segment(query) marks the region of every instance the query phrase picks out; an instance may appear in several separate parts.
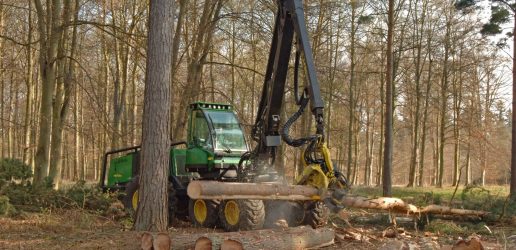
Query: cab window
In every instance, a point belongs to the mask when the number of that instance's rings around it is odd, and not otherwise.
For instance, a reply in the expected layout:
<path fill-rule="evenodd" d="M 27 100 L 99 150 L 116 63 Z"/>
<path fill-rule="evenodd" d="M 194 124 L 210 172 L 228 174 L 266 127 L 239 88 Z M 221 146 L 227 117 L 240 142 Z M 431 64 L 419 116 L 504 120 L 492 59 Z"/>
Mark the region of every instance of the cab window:
<path fill-rule="evenodd" d="M 191 139 L 194 145 L 205 146 L 210 146 L 211 148 L 211 138 L 208 124 L 205 117 L 201 111 L 195 111 L 192 115 L 192 137 Z"/>

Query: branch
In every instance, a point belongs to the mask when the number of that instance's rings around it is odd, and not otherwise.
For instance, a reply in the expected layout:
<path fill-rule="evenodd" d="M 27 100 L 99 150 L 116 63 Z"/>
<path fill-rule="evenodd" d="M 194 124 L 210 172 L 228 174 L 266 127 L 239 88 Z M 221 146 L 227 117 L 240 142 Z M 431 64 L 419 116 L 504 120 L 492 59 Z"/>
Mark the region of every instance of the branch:
<path fill-rule="evenodd" d="M 17 45 L 26 47 L 30 45 L 38 43 L 40 40 L 35 41 L 28 43 L 24 43 L 17 41 L 13 38 L 0 34 L 0 38 L 7 40 Z"/>
<path fill-rule="evenodd" d="M 211 64 L 218 65 L 229 66 L 238 68 L 246 70 L 248 70 L 257 74 L 261 76 L 264 76 L 264 74 L 253 69 L 243 66 L 242 66 L 235 64 L 219 62 L 212 61 L 208 61 L 204 63 L 207 64 Z"/>

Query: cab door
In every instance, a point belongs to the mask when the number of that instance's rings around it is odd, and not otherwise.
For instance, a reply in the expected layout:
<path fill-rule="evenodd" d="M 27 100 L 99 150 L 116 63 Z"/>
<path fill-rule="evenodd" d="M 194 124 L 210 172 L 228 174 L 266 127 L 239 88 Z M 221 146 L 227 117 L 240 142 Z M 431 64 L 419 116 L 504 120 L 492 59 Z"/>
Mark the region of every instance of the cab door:
<path fill-rule="evenodd" d="M 213 164 L 213 141 L 212 136 L 210 132 L 210 127 L 207 119 L 204 114 L 201 110 L 193 110 L 191 114 L 189 131 L 188 138 L 188 148 L 186 152 L 186 168 L 188 168 L 188 171 L 198 171 L 200 172 L 210 170 Z"/>

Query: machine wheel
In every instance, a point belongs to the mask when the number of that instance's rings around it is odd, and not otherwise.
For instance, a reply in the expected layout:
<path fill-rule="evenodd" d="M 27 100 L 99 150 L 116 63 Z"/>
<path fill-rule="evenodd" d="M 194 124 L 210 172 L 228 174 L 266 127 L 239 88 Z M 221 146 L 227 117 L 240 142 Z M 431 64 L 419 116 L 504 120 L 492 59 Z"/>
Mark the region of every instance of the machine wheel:
<path fill-rule="evenodd" d="M 224 200 L 219 207 L 219 218 L 221 222 L 222 226 L 226 231 L 253 230 L 262 229 L 265 219 L 265 210 L 263 201 L 259 200 Z"/>
<path fill-rule="evenodd" d="M 131 181 L 126 184 L 125 191 L 125 196 L 123 199 L 123 204 L 126 209 L 134 213 L 136 211 L 138 200 L 139 176 L 135 176 Z"/>
<path fill-rule="evenodd" d="M 295 227 L 303 224 L 304 219 L 305 215 L 305 210 L 302 203 L 287 201 L 274 200 L 270 201 L 265 202 L 266 211 L 264 227 L 267 228 L 273 228 L 279 226 L 278 221 L 283 220 L 287 223 L 289 227 Z"/>
<path fill-rule="evenodd" d="M 172 183 L 169 183 L 168 192 L 168 225 L 172 225 L 176 220 L 176 212 L 178 207 L 179 201 L 178 197 L 177 199 L 176 191 Z"/>
<path fill-rule="evenodd" d="M 220 202 L 211 200 L 204 200 L 200 199 L 196 200 L 193 199 L 189 199 L 188 210 L 189 217 L 194 226 L 213 228 L 213 227 L 217 226 L 217 218 L 218 220 L 217 212 Z"/>
<path fill-rule="evenodd" d="M 305 211 L 305 215 L 304 224 L 312 226 L 314 228 L 318 228 L 323 226 L 326 225 L 329 217 L 329 210 L 324 204 L 322 201 L 316 201 L 318 202 L 313 202 L 309 203 L 307 208 Z"/>
<path fill-rule="evenodd" d="M 139 176 L 135 176 L 126 186 L 125 191 L 126 194 L 123 200 L 123 204 L 126 209 L 130 212 L 131 216 L 134 219 L 136 215 L 136 211 L 138 204 L 139 194 L 138 189 L 139 191 Z M 168 195 L 169 195 L 168 199 L 169 225 L 171 225 L 175 219 L 175 212 L 178 202 L 175 190 L 172 184 L 169 182 L 169 186 Z"/>

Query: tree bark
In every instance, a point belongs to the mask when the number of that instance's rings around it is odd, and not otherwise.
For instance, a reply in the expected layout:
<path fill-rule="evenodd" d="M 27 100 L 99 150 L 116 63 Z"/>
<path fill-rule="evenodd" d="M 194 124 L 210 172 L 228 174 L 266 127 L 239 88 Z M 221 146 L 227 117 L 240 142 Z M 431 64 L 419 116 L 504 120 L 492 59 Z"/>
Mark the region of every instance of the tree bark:
<path fill-rule="evenodd" d="M 513 55 L 512 60 L 513 66 L 512 70 L 513 90 L 512 115 L 512 129 L 511 152 L 511 177 L 510 190 L 510 194 L 512 198 L 516 198 L 516 111 L 515 113 L 516 107 L 516 53 L 516 49 L 513 49 Z M 513 17 L 514 21 L 513 34 L 515 34 L 516 30 L 516 17 Z M 513 48 L 516 48 L 516 38 L 513 36 Z"/>
<path fill-rule="evenodd" d="M 23 158 L 23 162 L 26 164 L 30 164 L 29 157 L 30 159 L 31 129 L 31 125 L 32 121 L 31 117 L 32 111 L 32 103 L 34 102 L 33 79 L 33 69 L 32 44 L 32 1 L 28 1 L 28 17 L 27 40 L 27 46 L 26 48 L 27 52 L 26 59 L 27 63 L 26 80 L 26 92 L 27 90 L 25 105 L 24 133 Z"/>
<path fill-rule="evenodd" d="M 144 101 L 141 156 L 140 163 L 140 193 L 136 219 L 134 227 L 136 230 L 163 231 L 167 229 L 168 221 L 168 177 L 170 141 L 170 122 L 162 117 L 170 117 L 170 105 L 171 101 L 170 94 L 172 47 L 172 36 L 171 32 L 173 25 L 173 2 L 166 0 L 151 0 L 150 3 L 148 44 L 146 72 L 146 85 L 144 95 Z"/>
<path fill-rule="evenodd" d="M 446 124 L 447 118 L 446 120 L 448 93 L 448 84 L 449 60 L 451 28 L 451 9 L 446 18 L 446 30 L 444 44 L 444 57 L 442 77 L 441 86 L 441 92 L 440 96 L 441 100 L 440 110 L 440 114 L 439 145 L 439 164 L 437 186 L 441 188 L 443 187 L 444 169 L 444 151 L 446 136 L 445 138 Z"/>
<path fill-rule="evenodd" d="M 391 181 L 392 163 L 393 137 L 393 55 L 392 51 L 393 45 L 394 13 L 394 0 L 388 0 L 388 22 L 387 45 L 386 82 L 386 96 L 385 119 L 385 132 L 384 150 L 383 181 L 383 195 L 389 197 L 392 195 L 392 185 Z"/>
<path fill-rule="evenodd" d="M 40 39 L 40 54 L 39 59 L 42 88 L 40 110 L 39 133 L 38 144 L 36 149 L 35 162 L 34 182 L 41 183 L 48 174 L 49 166 L 49 156 L 51 133 L 52 126 L 51 122 L 52 112 L 52 101 L 55 87 L 57 60 L 57 52 L 62 30 L 60 14 L 62 5 L 60 0 L 52 0 L 51 7 L 44 11 L 43 7 L 40 0 L 34 0 L 38 19 L 38 31 Z M 51 28 L 47 30 L 47 24 Z M 52 20 L 48 24 L 47 20 Z"/>
<path fill-rule="evenodd" d="M 55 100 L 53 104 L 52 121 L 53 126 L 52 131 L 51 140 L 49 176 L 51 179 L 55 189 L 59 188 L 61 178 L 62 160 L 62 144 L 63 128 L 68 112 L 69 100 L 73 90 L 74 61 L 76 46 L 77 48 L 77 27 L 75 24 L 73 28 L 70 49 L 70 53 L 67 57 L 66 52 L 67 47 L 66 44 L 68 41 L 68 32 L 63 30 L 62 41 L 58 52 L 60 79 L 57 84 L 56 88 Z M 63 13 L 64 25 L 67 26 L 70 24 L 70 20 L 73 7 L 74 18 L 74 22 L 78 21 L 79 4 L 77 0 L 72 8 L 72 0 L 65 0 L 64 4 Z"/>

